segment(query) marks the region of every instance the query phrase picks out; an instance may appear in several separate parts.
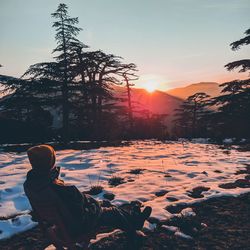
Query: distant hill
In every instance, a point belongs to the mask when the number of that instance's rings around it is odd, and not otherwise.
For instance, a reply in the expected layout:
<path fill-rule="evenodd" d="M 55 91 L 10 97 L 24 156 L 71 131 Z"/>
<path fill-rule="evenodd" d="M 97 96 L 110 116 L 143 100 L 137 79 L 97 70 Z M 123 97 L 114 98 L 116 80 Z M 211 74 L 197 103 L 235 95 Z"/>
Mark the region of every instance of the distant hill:
<path fill-rule="evenodd" d="M 167 93 L 173 96 L 178 97 L 182 99 L 185 99 L 190 96 L 198 92 L 204 92 L 212 97 L 218 96 L 220 94 L 221 88 L 218 83 L 214 82 L 199 82 L 201 83 L 196 83 L 183 87 L 171 89 L 172 90 L 167 91 Z"/>
<path fill-rule="evenodd" d="M 169 94 L 162 91 L 155 91 L 152 93 L 150 93 L 144 89 L 132 88 L 131 89 L 131 95 L 134 109 L 137 110 L 148 110 L 153 113 L 156 114 L 167 114 L 171 115 L 176 108 L 178 108 L 182 101 L 180 98 L 169 95 Z M 127 98 L 126 91 L 127 90 L 123 87 L 117 87 L 114 92 L 114 96 L 120 98 Z"/>
<path fill-rule="evenodd" d="M 133 104 L 133 108 L 135 112 L 134 111 L 134 116 L 141 117 L 143 113 L 138 111 L 148 110 L 153 114 L 167 114 L 167 116 L 165 120 L 167 125 L 169 129 L 171 129 L 174 116 L 173 115 L 175 111 L 180 105 L 183 101 L 181 99 L 173 96 L 161 91 L 155 91 L 152 93 L 150 93 L 144 89 L 131 88 L 131 95 Z M 116 87 L 114 91 L 114 96 L 120 98 L 126 98 L 126 89 L 123 87 Z M 123 105 L 127 105 L 126 101 Z"/>

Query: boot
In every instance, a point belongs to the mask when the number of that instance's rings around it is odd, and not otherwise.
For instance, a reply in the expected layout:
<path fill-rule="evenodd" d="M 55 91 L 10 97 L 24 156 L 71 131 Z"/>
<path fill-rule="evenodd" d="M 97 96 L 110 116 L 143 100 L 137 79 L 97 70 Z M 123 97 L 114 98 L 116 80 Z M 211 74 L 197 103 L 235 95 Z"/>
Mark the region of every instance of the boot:
<path fill-rule="evenodd" d="M 141 213 L 139 206 L 135 211 L 134 209 L 133 220 L 134 218 L 134 223 L 133 223 L 136 230 L 141 230 L 144 224 L 145 220 L 146 220 L 150 217 L 152 210 L 152 208 L 148 206 L 147 205 Z"/>

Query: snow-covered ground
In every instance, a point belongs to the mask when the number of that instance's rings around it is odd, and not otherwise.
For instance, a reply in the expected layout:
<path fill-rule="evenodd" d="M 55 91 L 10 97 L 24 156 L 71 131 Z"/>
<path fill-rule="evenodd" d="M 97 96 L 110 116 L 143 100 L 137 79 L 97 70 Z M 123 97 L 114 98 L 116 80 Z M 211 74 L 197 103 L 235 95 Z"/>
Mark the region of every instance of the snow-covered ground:
<path fill-rule="evenodd" d="M 82 191 L 89 190 L 92 185 L 103 185 L 104 191 L 95 197 L 103 200 L 103 194 L 109 192 L 113 193 L 115 197 L 112 203 L 119 205 L 130 201 L 139 200 L 145 205 L 150 205 L 153 209 L 152 216 L 159 220 L 164 220 L 172 216 L 165 208 L 170 205 L 182 203 L 191 203 L 203 200 L 214 196 L 229 195 L 237 195 L 243 192 L 250 191 L 250 188 L 240 188 L 224 189 L 219 187 L 220 184 L 233 182 L 238 179 L 244 178 L 245 174 L 235 174 L 236 171 L 244 169 L 249 162 L 250 152 L 241 152 L 235 149 L 226 149 L 214 144 L 183 142 L 169 142 L 163 143 L 156 141 L 134 141 L 129 146 L 115 147 L 107 147 L 89 150 L 63 150 L 57 151 L 57 165 L 61 166 L 61 178 L 67 182 L 75 185 Z M 0 240 L 16 233 L 27 230 L 35 225 L 28 213 L 30 209 L 30 205 L 24 193 L 22 185 L 25 179 L 26 173 L 30 168 L 26 153 L 12 153 L 0 152 Z M 192 198 L 189 191 L 196 187 L 204 187 L 209 190 L 202 192 L 203 198 Z M 109 181 L 112 176 L 124 177 L 124 183 L 115 187 L 109 186 Z M 130 170 L 142 169 L 131 174 Z M 147 226 L 152 227 L 152 224 Z"/>

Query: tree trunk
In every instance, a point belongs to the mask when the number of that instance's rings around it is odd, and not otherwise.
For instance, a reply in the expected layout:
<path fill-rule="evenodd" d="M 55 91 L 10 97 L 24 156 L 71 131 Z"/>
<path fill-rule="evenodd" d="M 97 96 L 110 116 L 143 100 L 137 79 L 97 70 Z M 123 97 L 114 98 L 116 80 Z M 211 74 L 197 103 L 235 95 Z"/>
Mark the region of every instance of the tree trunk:
<path fill-rule="evenodd" d="M 126 75 L 124 75 L 124 76 L 126 83 L 127 92 L 128 102 L 128 115 L 130 127 L 131 131 L 133 128 L 133 115 L 132 108 L 131 95 L 131 91 L 128 79 Z"/>
<path fill-rule="evenodd" d="M 64 77 L 63 82 L 62 92 L 63 98 L 63 108 L 62 106 L 63 112 L 63 140 L 66 144 L 69 140 L 69 111 L 68 92 L 68 88 L 67 69 L 67 61 L 66 52 L 67 54 L 66 48 L 66 44 L 64 30 L 64 23 L 62 19 L 63 40 L 63 44 L 64 60 L 64 70 L 63 75 L 64 73 L 63 79 Z"/>

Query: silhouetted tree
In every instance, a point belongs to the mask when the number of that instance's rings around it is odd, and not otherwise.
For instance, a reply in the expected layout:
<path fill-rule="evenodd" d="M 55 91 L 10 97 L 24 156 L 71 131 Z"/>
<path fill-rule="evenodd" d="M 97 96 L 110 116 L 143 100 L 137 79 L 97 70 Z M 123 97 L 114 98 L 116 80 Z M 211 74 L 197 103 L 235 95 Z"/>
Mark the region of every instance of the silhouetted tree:
<path fill-rule="evenodd" d="M 124 72 L 132 71 L 136 70 L 136 66 L 133 64 L 126 64 L 122 63 L 122 58 L 111 54 L 107 54 L 102 51 L 95 51 L 83 53 L 83 55 L 79 50 L 78 52 L 79 64 L 77 64 L 77 69 L 79 76 L 81 79 L 79 87 L 85 92 L 82 96 L 82 101 L 79 101 L 81 109 L 86 108 L 86 117 L 88 122 L 88 126 L 92 128 L 92 131 L 95 135 L 98 131 L 99 134 L 103 132 L 103 122 L 107 113 L 113 112 L 117 108 L 114 101 L 116 101 L 112 94 L 114 85 L 122 85 L 123 75 Z"/>
<path fill-rule="evenodd" d="M 219 125 L 218 129 L 220 132 L 220 136 L 225 137 L 250 137 L 250 133 L 249 129 L 250 125 L 250 78 L 245 80 L 237 80 L 225 83 L 221 85 L 223 87 L 222 91 L 222 95 L 219 96 L 213 99 L 211 103 L 218 107 L 218 112 L 212 116 L 215 124 Z"/>
<path fill-rule="evenodd" d="M 133 131 L 130 131 L 129 135 L 129 139 L 133 138 L 136 139 L 149 139 L 154 138 L 161 139 L 165 139 L 169 136 L 168 135 L 167 127 L 165 123 L 166 114 L 154 114 L 152 113 L 148 110 L 140 110 L 140 116 L 134 117 L 133 122 L 134 122 L 133 127 Z"/>
<path fill-rule="evenodd" d="M 55 38 L 58 46 L 52 51 L 57 54 L 54 58 L 57 60 L 53 62 L 38 63 L 31 66 L 22 77 L 29 77 L 28 80 L 38 83 L 44 84 L 42 89 L 37 85 L 39 90 L 46 94 L 47 92 L 47 98 L 53 98 L 52 102 L 58 106 L 62 106 L 62 124 L 63 129 L 62 133 L 64 141 L 67 141 L 69 136 L 69 121 L 71 110 L 73 106 L 72 102 L 74 99 L 77 91 L 80 90 L 75 88 L 77 83 L 75 80 L 77 77 L 77 52 L 87 47 L 76 38 L 81 29 L 75 26 L 78 22 L 78 18 L 71 18 L 68 14 L 67 6 L 64 4 L 59 4 L 58 9 L 51 16 L 57 20 L 53 24 L 53 26 L 56 30 Z M 51 89 L 51 84 L 54 87 Z"/>
<path fill-rule="evenodd" d="M 245 72 L 249 70 L 250 70 L 250 59 L 242 59 L 244 60 L 240 60 L 229 63 L 226 65 L 224 66 L 230 71 L 234 69 L 239 68 L 239 72 Z M 250 29 L 249 29 L 245 31 L 245 37 L 230 44 L 232 50 L 237 50 L 241 48 L 241 46 L 248 45 L 250 44 Z"/>
<path fill-rule="evenodd" d="M 203 121 L 205 116 L 209 113 L 209 111 L 206 107 L 206 105 L 210 96 L 205 93 L 201 92 L 195 94 L 190 96 L 181 104 L 179 109 L 176 109 L 175 117 L 176 115 L 175 124 L 175 133 L 179 136 L 189 137 L 193 137 L 202 136 L 202 132 L 204 132 L 204 127 L 205 125 Z"/>
<path fill-rule="evenodd" d="M 213 99 L 211 103 L 218 107 L 218 111 L 214 116 L 215 122 L 221 126 L 219 128 L 221 136 L 240 137 L 250 137 L 250 78 L 245 80 L 235 80 L 221 84 L 220 86 L 223 87 L 222 91 L 220 96 Z M 246 59 L 242 60 L 236 61 L 226 64 L 225 67 L 230 71 L 239 68 L 239 72 L 246 72 L 250 70 L 250 59 Z M 250 44 L 250 28 L 245 32 L 246 36 L 241 39 L 230 44 L 232 50 L 238 50 L 241 46 Z"/>
<path fill-rule="evenodd" d="M 123 73 L 123 75 L 125 82 L 125 86 L 127 91 L 127 95 L 128 111 L 128 116 L 130 128 L 131 132 L 133 129 L 133 109 L 132 104 L 131 87 L 135 85 L 132 83 L 130 83 L 130 81 L 134 81 L 138 79 L 134 73 L 135 72 L 131 72 L 127 71 Z"/>
<path fill-rule="evenodd" d="M 63 106 L 63 135 L 66 141 L 68 139 L 69 125 L 69 84 L 74 78 L 74 74 L 72 77 L 71 71 L 72 63 L 71 54 L 72 50 L 76 45 L 81 43 L 76 37 L 81 29 L 75 26 L 78 22 L 78 18 L 71 18 L 68 14 L 68 10 L 67 12 L 68 7 L 64 4 L 59 4 L 58 9 L 52 15 L 57 21 L 54 22 L 52 26 L 56 28 L 56 34 L 55 38 L 57 42 L 58 46 L 54 49 L 53 53 L 59 53 L 55 58 L 57 62 L 59 67 L 58 66 L 57 72 L 63 74 L 61 75 L 63 82 L 62 88 Z"/>
<path fill-rule="evenodd" d="M 3 92 L 4 96 L 0 100 L 0 115 L 2 120 L 3 126 L 3 134 L 7 134 L 3 137 L 9 136 L 11 140 L 15 139 L 17 141 L 39 141 L 49 139 L 52 135 L 51 130 L 52 120 L 52 116 L 50 112 L 46 108 L 51 104 L 46 101 L 50 100 L 46 98 L 48 93 L 46 91 L 46 95 L 42 95 L 42 91 L 38 91 L 38 82 L 30 81 L 7 76 L 0 76 L 1 84 L 3 88 Z M 18 132 L 14 135 L 10 128 L 15 125 Z M 37 91 L 39 92 L 39 96 L 36 95 Z"/>
<path fill-rule="evenodd" d="M 119 127 L 123 120 L 119 120 L 124 114 L 113 95 L 113 87 L 116 85 L 122 85 L 124 81 L 124 74 L 131 77 L 136 69 L 136 65 L 132 63 L 127 64 L 122 62 L 122 58 L 112 54 L 107 54 L 100 50 L 87 52 L 83 49 L 88 48 L 76 38 L 81 29 L 75 26 L 78 22 L 78 18 L 71 18 L 68 14 L 67 6 L 60 3 L 56 11 L 51 16 L 57 20 L 52 24 L 56 31 L 55 38 L 58 46 L 52 52 L 56 54 L 55 61 L 38 63 L 30 66 L 28 70 L 24 73 L 21 79 L 17 79 L 6 76 L 0 76 L 0 81 L 3 80 L 5 93 L 9 94 L 2 103 L 6 111 L 14 113 L 18 113 L 18 120 L 23 121 L 33 121 L 31 114 L 36 110 L 41 110 L 37 113 L 42 116 L 48 111 L 53 109 L 57 111 L 57 115 L 62 114 L 63 128 L 62 133 L 64 141 L 69 140 L 69 131 L 77 137 L 73 130 L 77 127 L 85 130 L 83 134 L 92 134 L 94 138 L 101 137 L 108 131 L 115 131 L 114 127 Z"/>

